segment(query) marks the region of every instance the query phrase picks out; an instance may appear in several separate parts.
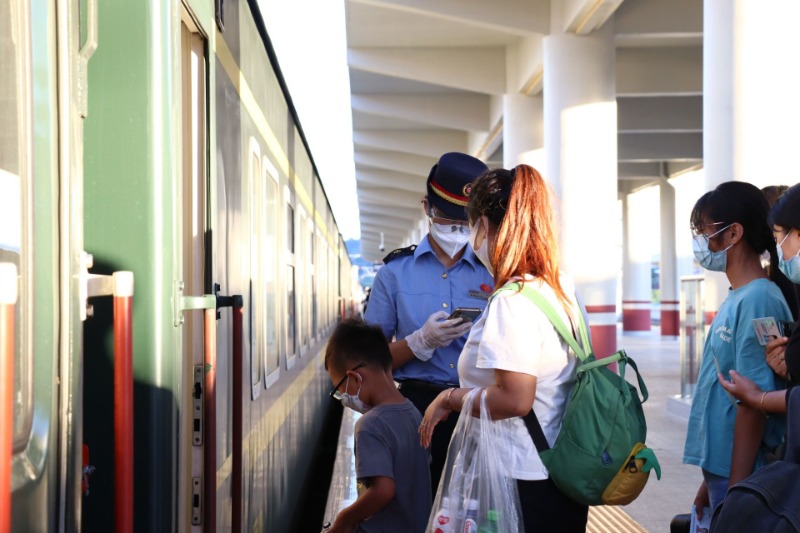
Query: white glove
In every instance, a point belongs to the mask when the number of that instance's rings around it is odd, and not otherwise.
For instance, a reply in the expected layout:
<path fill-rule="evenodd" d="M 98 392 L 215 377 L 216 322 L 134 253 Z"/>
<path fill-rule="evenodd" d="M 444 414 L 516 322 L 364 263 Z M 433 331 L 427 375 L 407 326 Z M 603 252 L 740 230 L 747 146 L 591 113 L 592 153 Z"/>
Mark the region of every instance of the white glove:
<path fill-rule="evenodd" d="M 441 347 L 449 345 L 453 340 L 459 338 L 471 328 L 472 322 L 457 318 L 446 320 L 449 315 L 443 311 L 438 311 L 430 316 L 422 327 L 409 335 L 405 338 L 409 347 L 416 357 L 424 362 L 430 360 L 435 349 Z"/>

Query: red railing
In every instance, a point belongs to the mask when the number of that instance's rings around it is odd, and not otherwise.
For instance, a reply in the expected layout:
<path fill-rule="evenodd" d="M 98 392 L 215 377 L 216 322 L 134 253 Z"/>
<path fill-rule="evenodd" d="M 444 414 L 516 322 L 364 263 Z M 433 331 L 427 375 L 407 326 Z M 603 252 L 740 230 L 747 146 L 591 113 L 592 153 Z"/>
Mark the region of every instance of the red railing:
<path fill-rule="evenodd" d="M 0 489 L 0 531 L 11 531 L 11 464 L 13 440 L 13 404 L 14 382 L 14 349 L 15 309 L 18 293 L 18 282 L 16 265 L 9 263 L 0 263 L 0 422 Z"/>
<path fill-rule="evenodd" d="M 114 423 L 115 445 L 115 531 L 125 533 L 133 532 L 134 460 L 133 374 L 132 323 L 133 285 L 133 274 L 129 272 L 117 272 L 112 275 L 114 283 L 113 301 L 114 339 Z"/>
<path fill-rule="evenodd" d="M 206 531 L 215 531 L 216 527 L 216 378 L 217 359 L 216 354 L 216 309 L 206 309 L 204 313 L 204 352 L 205 374 L 205 394 L 204 408 L 205 418 L 204 425 L 205 429 L 204 474 L 204 522 Z"/>
<path fill-rule="evenodd" d="M 114 445 L 115 533 L 132 533 L 134 524 L 134 453 L 133 344 L 133 332 L 132 328 L 134 277 L 132 272 L 124 271 L 115 272 L 111 276 L 91 274 L 87 270 L 92 266 L 93 260 L 92 255 L 84 254 L 82 258 L 85 284 L 82 289 L 84 299 L 102 296 L 113 295 L 114 363 Z"/>

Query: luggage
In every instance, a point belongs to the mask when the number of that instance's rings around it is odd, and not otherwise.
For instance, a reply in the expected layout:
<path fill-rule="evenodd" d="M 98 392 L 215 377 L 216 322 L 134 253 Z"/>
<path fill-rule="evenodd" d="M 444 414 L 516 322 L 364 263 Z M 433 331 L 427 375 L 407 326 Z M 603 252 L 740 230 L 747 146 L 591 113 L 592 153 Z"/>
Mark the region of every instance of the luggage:
<path fill-rule="evenodd" d="M 772 463 L 758 470 L 745 479 L 729 488 L 726 496 L 722 503 L 715 509 L 711 524 L 711 532 L 745 531 L 778 533 L 789 532 L 800 532 L 800 387 L 794 387 L 789 394 L 787 402 L 787 429 L 786 451 L 784 459 Z"/>
<path fill-rule="evenodd" d="M 577 381 L 571 393 L 560 431 L 553 447 L 549 447 L 533 410 L 523 418 L 551 478 L 563 493 L 578 502 L 587 505 L 623 505 L 631 502 L 641 493 L 648 479 L 650 470 L 654 468 L 660 480 L 660 466 L 653 451 L 645 446 L 646 424 L 641 404 L 648 398 L 647 389 L 634 361 L 621 350 L 611 356 L 599 360 L 595 359 L 583 317 L 579 313 L 579 332 L 583 349 L 548 301 L 532 287 L 524 284 L 521 292 L 542 310 L 560 335 L 576 354 L 580 361 L 577 371 Z M 625 372 L 629 365 L 636 373 L 642 396 L 641 401 L 635 387 L 625 380 Z M 614 362 L 618 362 L 619 374 L 614 373 L 607 366 Z M 511 284 L 500 290 L 512 290 L 519 284 Z"/>

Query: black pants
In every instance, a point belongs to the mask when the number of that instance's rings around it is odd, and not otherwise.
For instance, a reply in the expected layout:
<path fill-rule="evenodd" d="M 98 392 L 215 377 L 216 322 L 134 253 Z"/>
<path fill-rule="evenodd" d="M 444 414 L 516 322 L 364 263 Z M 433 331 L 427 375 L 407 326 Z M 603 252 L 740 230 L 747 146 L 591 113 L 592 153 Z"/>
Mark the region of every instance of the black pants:
<path fill-rule="evenodd" d="M 458 413 L 451 413 L 449 417 L 435 426 L 430 446 L 431 458 L 430 472 L 431 476 L 431 495 L 435 498 L 446 459 L 450 440 L 458 419 Z M 440 392 L 433 390 L 426 390 L 401 384 L 399 391 L 414 404 L 423 416 L 427 408 Z"/>
<path fill-rule="evenodd" d="M 588 515 L 588 507 L 574 501 L 563 494 L 548 477 L 548 479 L 539 481 L 517 480 L 522 513 L 525 527 L 525 533 L 585 533 Z"/>

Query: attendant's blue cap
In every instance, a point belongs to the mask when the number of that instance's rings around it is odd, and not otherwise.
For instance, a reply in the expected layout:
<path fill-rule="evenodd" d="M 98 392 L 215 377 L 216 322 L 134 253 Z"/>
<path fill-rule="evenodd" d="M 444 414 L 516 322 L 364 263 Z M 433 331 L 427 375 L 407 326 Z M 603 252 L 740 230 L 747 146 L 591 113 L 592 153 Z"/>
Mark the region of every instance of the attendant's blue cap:
<path fill-rule="evenodd" d="M 488 168 L 483 162 L 476 158 L 466 154 L 455 152 L 450 152 L 441 156 L 437 164 L 433 166 L 427 179 L 427 195 L 428 203 L 436 208 L 449 218 L 456 220 L 467 220 L 466 206 L 472 182 Z"/>

